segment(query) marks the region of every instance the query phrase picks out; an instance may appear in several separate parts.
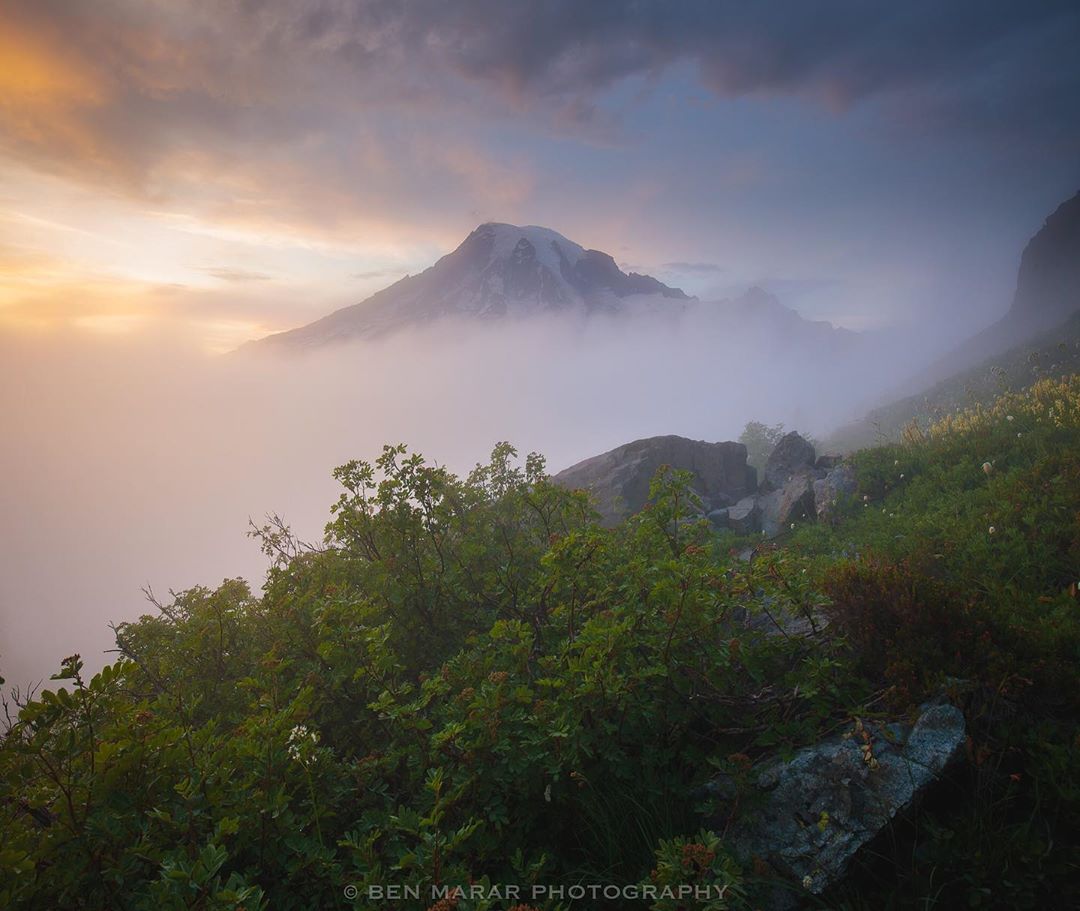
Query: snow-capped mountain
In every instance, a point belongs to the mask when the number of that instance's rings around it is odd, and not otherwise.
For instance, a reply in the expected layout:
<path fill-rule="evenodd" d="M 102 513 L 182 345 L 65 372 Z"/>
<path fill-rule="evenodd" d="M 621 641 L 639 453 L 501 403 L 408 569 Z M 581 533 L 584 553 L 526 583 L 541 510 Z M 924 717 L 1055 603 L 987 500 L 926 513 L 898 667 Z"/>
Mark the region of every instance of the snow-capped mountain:
<path fill-rule="evenodd" d="M 588 250 L 552 230 L 542 227 L 487 223 L 474 230 L 458 248 L 418 275 L 408 276 L 362 302 L 337 311 L 309 325 L 271 336 L 256 344 L 290 348 L 317 347 L 330 342 L 380 334 L 450 316 L 488 319 L 559 311 L 580 313 L 617 312 L 647 304 L 691 300 L 685 293 L 646 275 L 622 272 L 610 255 L 596 250 Z"/>

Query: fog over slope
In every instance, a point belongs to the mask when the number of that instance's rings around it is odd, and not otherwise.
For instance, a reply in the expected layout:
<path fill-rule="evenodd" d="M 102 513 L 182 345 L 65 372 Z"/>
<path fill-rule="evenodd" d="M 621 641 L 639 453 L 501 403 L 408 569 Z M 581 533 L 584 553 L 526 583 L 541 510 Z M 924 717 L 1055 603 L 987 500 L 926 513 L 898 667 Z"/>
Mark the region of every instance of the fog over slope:
<path fill-rule="evenodd" d="M 384 443 L 403 442 L 456 471 L 467 471 L 501 439 L 545 454 L 552 472 L 637 437 L 670 433 L 708 440 L 735 439 L 748 419 L 781 421 L 816 433 L 856 413 L 911 365 L 911 353 L 807 322 L 760 291 L 734 303 L 697 305 L 678 317 L 646 312 L 629 319 L 598 315 L 585 321 L 558 313 L 498 322 L 450 321 L 288 358 L 207 357 L 180 350 L 164 338 L 101 342 L 0 339 L 0 471 L 0 672 L 11 684 L 49 675 L 63 655 L 79 650 L 93 667 L 112 641 L 106 622 L 133 618 L 148 610 L 139 589 L 149 583 L 158 594 L 241 575 L 258 588 L 266 565 L 254 542 L 245 537 L 248 519 L 277 511 L 306 539 L 318 539 L 337 493 L 330 470 L 350 458 L 376 458 Z"/>

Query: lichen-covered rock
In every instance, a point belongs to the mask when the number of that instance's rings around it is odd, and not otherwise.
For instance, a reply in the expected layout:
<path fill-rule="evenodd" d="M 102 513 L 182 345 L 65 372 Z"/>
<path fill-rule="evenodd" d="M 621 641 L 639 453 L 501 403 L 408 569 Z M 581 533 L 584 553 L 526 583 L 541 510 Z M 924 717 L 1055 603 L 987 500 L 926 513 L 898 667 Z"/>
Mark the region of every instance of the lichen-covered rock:
<path fill-rule="evenodd" d="M 915 724 L 857 724 L 844 735 L 801 750 L 790 762 L 774 761 L 758 772 L 752 793 L 740 796 L 738 816 L 728 824 L 727 814 L 731 813 L 731 779 L 717 778 L 705 788 L 717 805 L 712 823 L 727 828 L 726 844 L 747 863 L 765 861 L 778 875 L 778 884 L 766 902 L 775 911 L 796 907 L 804 893 L 819 894 L 842 877 L 858 851 L 882 831 L 898 813 L 910 806 L 961 752 L 965 739 L 964 717 L 958 708 L 948 703 L 924 705 Z"/>
<path fill-rule="evenodd" d="M 814 500 L 817 517 L 823 520 L 830 519 L 841 496 L 854 494 L 857 486 L 857 482 L 854 470 L 849 463 L 841 463 L 830 470 L 824 478 L 815 481 L 813 487 Z"/>

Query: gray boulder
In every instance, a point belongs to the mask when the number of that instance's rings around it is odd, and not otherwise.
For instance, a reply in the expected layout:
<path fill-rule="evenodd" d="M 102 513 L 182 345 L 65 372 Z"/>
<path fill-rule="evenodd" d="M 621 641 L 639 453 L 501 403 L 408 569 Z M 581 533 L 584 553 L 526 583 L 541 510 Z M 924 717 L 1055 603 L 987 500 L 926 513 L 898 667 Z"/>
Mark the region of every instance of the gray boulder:
<path fill-rule="evenodd" d="M 882 831 L 897 814 L 908 808 L 961 752 L 965 741 L 964 715 L 951 703 L 925 704 L 914 724 L 858 724 L 842 737 L 833 738 L 799 751 L 790 762 L 773 761 L 758 773 L 749 793 L 736 800 L 732 778 L 721 776 L 704 788 L 717 808 L 709 822 L 719 830 L 727 828 L 726 842 L 746 864 L 760 858 L 775 870 L 779 881 L 765 905 L 775 911 L 797 907 L 803 894 L 819 895 L 844 875 L 856 853 Z M 736 805 L 742 810 L 734 820 L 727 819 Z"/>
<path fill-rule="evenodd" d="M 719 528 L 724 528 L 728 526 L 729 508 L 721 508 L 709 512 L 707 516 L 708 520 L 714 525 Z"/>
<path fill-rule="evenodd" d="M 779 488 L 766 494 L 760 498 L 759 505 L 761 512 L 761 529 L 769 536 L 775 536 L 792 523 L 814 518 L 816 514 L 815 507 L 815 477 L 803 468 L 794 475 Z"/>
<path fill-rule="evenodd" d="M 746 463 L 746 446 L 735 442 L 703 442 L 676 436 L 660 436 L 635 441 L 573 465 L 551 477 L 555 483 L 574 489 L 586 489 L 592 494 L 603 523 L 610 526 L 641 510 L 647 503 L 650 481 L 662 465 L 690 471 L 694 477 L 693 487 L 703 501 L 706 513 L 726 507 L 753 492 L 756 487 L 756 470 Z"/>
<path fill-rule="evenodd" d="M 813 488 L 814 503 L 817 517 L 822 520 L 828 520 L 833 516 L 837 503 L 842 496 L 855 494 L 857 483 L 854 470 L 849 463 L 841 463 L 829 471 L 823 478 L 814 481 Z"/>
<path fill-rule="evenodd" d="M 752 495 L 738 501 L 734 506 L 728 508 L 727 523 L 728 527 L 737 534 L 743 535 L 752 533 L 760 530 L 760 512 L 757 496 Z"/>
<path fill-rule="evenodd" d="M 763 493 L 780 489 L 798 473 L 814 471 L 815 455 L 814 447 L 796 432 L 792 431 L 783 436 L 767 459 L 761 489 Z"/>

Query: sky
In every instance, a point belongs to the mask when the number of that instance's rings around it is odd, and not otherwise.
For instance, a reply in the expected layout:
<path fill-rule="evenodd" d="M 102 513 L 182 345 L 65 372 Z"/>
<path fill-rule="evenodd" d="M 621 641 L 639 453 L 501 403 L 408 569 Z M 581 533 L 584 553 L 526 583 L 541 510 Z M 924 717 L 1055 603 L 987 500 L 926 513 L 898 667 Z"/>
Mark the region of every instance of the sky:
<path fill-rule="evenodd" d="M 7 0 L 0 16 L 0 331 L 28 334 L 72 333 L 89 345 L 105 337 L 165 333 L 207 352 L 224 352 L 245 340 L 306 322 L 429 265 L 485 220 L 544 225 L 701 297 L 723 297 L 761 283 L 805 315 L 861 330 L 918 323 L 932 316 L 945 334 L 958 337 L 994 319 L 1009 305 L 1020 249 L 1050 211 L 1080 187 L 1080 14 L 1076 3 L 922 2 L 893 3 L 562 2 L 333 0 Z"/>

